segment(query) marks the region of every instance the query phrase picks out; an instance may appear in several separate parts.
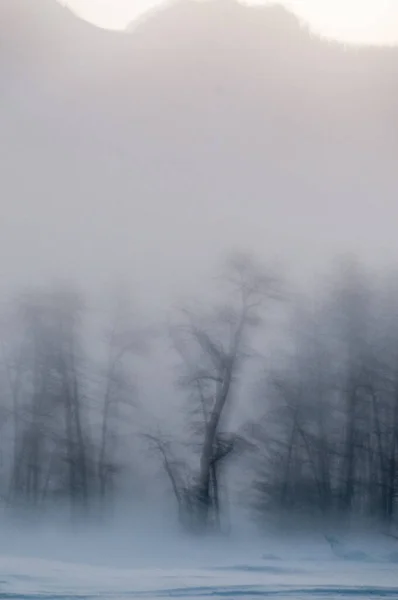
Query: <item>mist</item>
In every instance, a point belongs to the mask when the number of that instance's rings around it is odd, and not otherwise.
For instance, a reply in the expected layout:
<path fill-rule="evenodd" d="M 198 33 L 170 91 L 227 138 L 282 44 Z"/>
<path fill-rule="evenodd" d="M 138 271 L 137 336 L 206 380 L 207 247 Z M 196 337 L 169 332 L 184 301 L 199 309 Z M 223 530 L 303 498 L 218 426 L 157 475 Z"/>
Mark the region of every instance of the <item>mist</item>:
<path fill-rule="evenodd" d="M 318 558 L 396 563 L 398 492 L 398 285 L 396 224 L 398 220 L 396 161 L 398 154 L 397 47 L 348 46 L 318 37 L 282 6 L 248 6 L 232 1 L 194 2 L 183 0 L 155 11 L 127 34 L 100 30 L 82 21 L 54 0 L 5 0 L 0 3 L 1 185 L 0 224 L 0 512 L 2 569 L 21 557 L 123 569 L 166 569 L 233 568 L 277 578 L 276 560 L 290 565 L 285 578 L 297 573 L 292 543 L 309 562 Z M 30 569 L 17 561 L 17 570 Z"/>

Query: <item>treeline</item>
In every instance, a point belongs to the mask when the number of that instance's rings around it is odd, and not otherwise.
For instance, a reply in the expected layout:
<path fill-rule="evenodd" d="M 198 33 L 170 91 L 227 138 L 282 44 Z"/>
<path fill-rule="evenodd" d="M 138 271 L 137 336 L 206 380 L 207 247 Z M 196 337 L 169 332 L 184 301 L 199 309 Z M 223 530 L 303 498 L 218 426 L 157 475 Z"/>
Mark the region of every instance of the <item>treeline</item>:
<path fill-rule="evenodd" d="M 68 503 L 74 513 L 88 510 L 95 502 L 98 507 L 105 507 L 117 487 L 119 423 L 125 411 L 131 408 L 135 391 L 127 363 L 130 356 L 139 350 L 142 340 L 141 332 L 130 327 L 128 306 L 123 305 L 123 298 L 116 302 L 107 322 L 101 325 L 99 332 L 93 332 L 87 322 L 89 311 L 80 292 L 65 286 L 24 293 L 4 309 L 1 330 L 1 496 L 5 506 L 19 508 L 46 508 L 52 503 Z"/>
<path fill-rule="evenodd" d="M 349 265 L 331 284 L 323 298 L 306 298 L 294 313 L 292 323 L 291 346 L 283 364 L 269 373 L 262 394 L 267 407 L 265 420 L 254 434 L 262 451 L 262 474 L 255 483 L 256 507 L 261 512 L 277 508 L 291 512 L 297 511 L 309 515 L 327 516 L 343 514 L 359 516 L 391 522 L 396 518 L 398 485 L 398 290 L 396 278 L 379 277 L 379 282 L 366 277 L 357 266 Z"/>
<path fill-rule="evenodd" d="M 277 512 L 324 517 L 338 515 L 369 517 L 394 523 L 398 505 L 398 283 L 390 277 L 370 277 L 352 263 L 331 278 L 328 286 L 297 296 L 280 279 L 248 256 L 235 256 L 228 260 L 217 282 L 217 295 L 206 290 L 196 304 L 174 314 L 172 325 L 150 333 L 135 316 L 128 294 L 118 294 L 112 310 L 106 313 L 90 310 L 79 291 L 67 287 L 25 292 L 3 307 L 0 334 L 1 351 L 0 388 L 0 493 L 4 508 L 45 510 L 52 506 L 67 505 L 75 515 L 108 510 L 123 490 L 133 491 L 136 464 L 152 461 L 151 473 L 159 473 L 159 489 L 168 489 L 181 525 L 191 531 L 221 529 L 226 512 L 225 489 L 229 489 L 231 476 L 239 483 L 239 465 L 246 465 L 245 490 L 238 496 L 254 518 L 267 521 Z M 166 435 L 159 419 L 140 421 L 137 359 L 154 362 L 151 372 L 158 373 L 156 348 L 162 344 L 175 357 L 174 388 L 165 385 L 159 407 L 178 396 L 176 422 L 184 423 L 183 432 L 176 426 L 174 436 Z M 232 427 L 231 410 L 251 406 L 239 427 Z"/>

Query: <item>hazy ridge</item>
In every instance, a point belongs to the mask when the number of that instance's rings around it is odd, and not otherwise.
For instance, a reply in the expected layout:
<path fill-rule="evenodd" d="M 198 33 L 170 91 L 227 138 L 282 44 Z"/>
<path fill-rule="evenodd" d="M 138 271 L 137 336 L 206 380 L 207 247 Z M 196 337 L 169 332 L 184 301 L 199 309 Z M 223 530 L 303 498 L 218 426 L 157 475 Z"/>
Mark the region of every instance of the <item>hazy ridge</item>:
<path fill-rule="evenodd" d="M 395 226 L 397 216 L 395 162 L 398 150 L 397 119 L 397 49 L 355 49 L 317 39 L 281 8 L 251 8 L 227 1 L 205 3 L 183 2 L 153 14 L 129 35 L 106 32 L 84 23 L 51 0 L 14 0 L 0 3 L 2 45 L 0 126 L 4 140 L 1 172 L 3 196 L 0 230 L 3 282 L 35 280 L 61 273 L 96 282 L 110 274 L 137 277 L 146 296 L 188 290 L 193 283 L 188 273 L 205 269 L 210 257 L 234 246 L 249 248 L 263 255 L 278 255 L 299 264 L 312 265 L 315 245 L 318 264 L 337 252 L 355 251 L 370 260 L 391 260 L 398 249 Z"/>

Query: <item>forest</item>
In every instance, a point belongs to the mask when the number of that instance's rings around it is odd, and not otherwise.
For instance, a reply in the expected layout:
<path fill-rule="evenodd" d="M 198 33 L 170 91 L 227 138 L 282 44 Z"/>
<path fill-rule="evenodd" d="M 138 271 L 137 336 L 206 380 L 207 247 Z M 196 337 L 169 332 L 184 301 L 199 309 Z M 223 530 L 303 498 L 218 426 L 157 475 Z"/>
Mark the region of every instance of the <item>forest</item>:
<path fill-rule="evenodd" d="M 398 279 L 394 273 L 373 273 L 353 261 L 344 261 L 312 287 L 293 285 L 275 270 L 246 254 L 231 254 L 200 296 L 170 311 L 164 323 L 142 321 L 132 293 L 122 286 L 112 294 L 106 310 L 100 308 L 80 289 L 66 283 L 26 289 L 2 301 L 0 328 L 0 425 L 0 498 L 5 511 L 43 512 L 65 506 L 73 518 L 93 513 L 106 515 L 122 496 L 134 507 L 135 495 L 143 496 L 148 504 L 156 491 L 165 498 L 171 518 L 189 533 L 216 532 L 229 527 L 229 505 L 238 504 L 257 523 L 267 523 L 278 515 L 301 516 L 311 520 L 347 517 L 393 525 L 398 514 Z M 145 414 L 145 387 L 148 377 L 142 367 L 157 383 L 162 395 Z"/>

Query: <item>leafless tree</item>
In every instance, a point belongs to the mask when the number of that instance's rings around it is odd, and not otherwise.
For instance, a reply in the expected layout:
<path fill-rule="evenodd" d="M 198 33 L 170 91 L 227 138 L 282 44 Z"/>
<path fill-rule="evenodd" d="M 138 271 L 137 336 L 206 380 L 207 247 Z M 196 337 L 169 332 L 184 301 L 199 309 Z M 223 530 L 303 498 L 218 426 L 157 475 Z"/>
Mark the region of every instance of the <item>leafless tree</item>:
<path fill-rule="evenodd" d="M 90 485 L 90 443 L 87 423 L 85 419 L 85 404 L 83 374 L 83 359 L 79 333 L 83 306 L 80 294 L 71 289 L 64 289 L 27 293 L 18 302 L 18 319 L 23 332 L 21 336 L 16 365 L 10 380 L 12 384 L 14 418 L 16 422 L 14 460 L 11 478 L 11 498 L 21 497 L 30 504 L 37 505 L 45 501 L 49 494 L 67 495 L 73 505 L 87 505 Z"/>
<path fill-rule="evenodd" d="M 286 357 L 281 357 L 279 370 L 267 374 L 262 393 L 267 405 L 266 417 L 258 435 L 259 447 L 263 458 L 262 475 L 255 480 L 257 506 L 270 509 L 277 506 L 289 510 L 304 510 L 309 514 L 317 511 L 324 516 L 336 513 L 347 515 L 366 515 L 391 521 L 396 510 L 397 494 L 397 442 L 398 438 L 397 403 L 397 319 L 393 309 L 397 297 L 384 289 L 381 282 L 372 287 L 370 279 L 351 265 L 338 280 L 334 279 L 322 302 L 307 302 L 306 317 L 294 315 L 295 323 L 300 322 Z"/>
<path fill-rule="evenodd" d="M 179 383 L 189 397 L 190 419 L 195 429 L 199 466 L 191 494 L 195 525 L 200 531 L 220 526 L 220 505 L 219 488 L 220 470 L 225 460 L 234 450 L 237 436 L 225 430 L 229 412 L 239 391 L 240 380 L 245 363 L 251 354 L 251 335 L 260 322 L 264 305 L 276 292 L 276 279 L 272 277 L 250 257 L 240 255 L 229 259 L 222 282 L 227 288 L 228 300 L 213 306 L 207 311 L 183 311 L 181 324 L 173 332 L 174 343 L 181 359 L 181 371 Z"/>
<path fill-rule="evenodd" d="M 104 506 L 107 504 L 108 496 L 115 491 L 115 484 L 114 477 L 120 469 L 116 458 L 119 438 L 117 433 L 122 419 L 127 417 L 124 409 L 133 407 L 136 399 L 136 388 L 133 382 L 131 358 L 143 353 L 147 350 L 150 334 L 149 330 L 138 325 L 134 320 L 132 312 L 132 302 L 129 292 L 125 289 L 118 289 L 114 298 L 110 326 L 105 335 L 105 368 L 102 373 L 103 387 L 103 398 L 100 409 L 100 430 L 98 454 L 98 475 L 101 500 Z"/>

